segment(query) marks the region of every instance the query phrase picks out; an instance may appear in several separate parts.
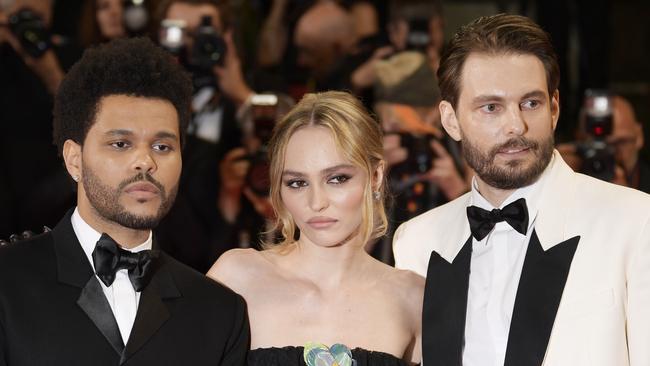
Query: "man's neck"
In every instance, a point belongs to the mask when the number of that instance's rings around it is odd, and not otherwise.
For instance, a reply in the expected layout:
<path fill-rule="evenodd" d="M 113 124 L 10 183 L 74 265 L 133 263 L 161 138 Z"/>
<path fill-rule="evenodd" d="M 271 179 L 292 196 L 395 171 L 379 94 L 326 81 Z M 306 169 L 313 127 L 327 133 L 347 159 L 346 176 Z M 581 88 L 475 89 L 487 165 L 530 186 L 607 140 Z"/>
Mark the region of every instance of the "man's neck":
<path fill-rule="evenodd" d="M 640 166 L 637 159 L 632 167 L 633 168 L 627 169 L 626 167 L 625 173 L 626 177 L 625 175 L 627 186 L 628 186 L 635 189 L 639 189 L 640 183 Z"/>
<path fill-rule="evenodd" d="M 505 190 L 493 187 L 486 183 L 478 176 L 476 176 L 476 180 L 479 192 L 492 206 L 497 208 L 500 207 L 503 202 L 514 193 L 516 189 Z"/>
<path fill-rule="evenodd" d="M 106 233 L 118 243 L 122 247 L 126 249 L 132 249 L 145 242 L 149 237 L 151 230 L 138 230 L 125 227 L 104 218 L 92 207 L 84 205 L 79 205 L 78 210 L 80 217 L 91 227 L 99 233 Z"/>

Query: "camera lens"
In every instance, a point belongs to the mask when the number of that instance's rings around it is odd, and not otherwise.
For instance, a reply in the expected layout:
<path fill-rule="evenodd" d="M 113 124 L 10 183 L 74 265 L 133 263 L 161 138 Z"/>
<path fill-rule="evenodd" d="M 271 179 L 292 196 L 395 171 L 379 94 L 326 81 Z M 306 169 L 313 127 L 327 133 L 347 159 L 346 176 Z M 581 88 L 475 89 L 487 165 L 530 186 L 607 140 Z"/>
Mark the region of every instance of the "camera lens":
<path fill-rule="evenodd" d="M 9 17 L 9 28 L 19 41 L 22 47 L 27 54 L 36 58 L 40 57 L 51 47 L 50 36 L 41 17 L 29 9 L 24 8 Z"/>
<path fill-rule="evenodd" d="M 222 57 L 222 52 L 223 48 L 217 40 L 213 38 L 205 39 L 205 42 L 200 43 L 201 52 L 206 59 L 211 61 L 209 62 L 215 64 L 219 63 Z"/>
<path fill-rule="evenodd" d="M 270 175 L 269 177 L 270 164 L 265 154 L 260 152 L 252 158 L 250 167 L 246 178 L 246 182 L 253 192 L 261 196 L 269 197 L 270 189 Z"/>
<path fill-rule="evenodd" d="M 433 151 L 430 144 L 433 137 L 432 135 L 416 135 L 408 133 L 400 134 L 401 145 L 408 150 L 407 160 L 403 163 L 406 164 L 410 173 L 418 173 L 420 174 L 425 173 L 431 169 L 433 158 Z"/>
<path fill-rule="evenodd" d="M 197 67 L 205 69 L 210 69 L 216 65 L 222 65 L 226 50 L 226 45 L 223 39 L 214 29 L 211 25 L 211 16 L 204 16 L 201 21 L 201 25 L 198 29 L 195 38 L 194 45 L 192 51 L 192 63 Z"/>
<path fill-rule="evenodd" d="M 578 146 L 578 154 L 582 160 L 580 171 L 582 173 L 606 181 L 612 181 L 615 175 L 615 168 L 616 164 L 614 148 L 603 141 L 595 140 Z"/>

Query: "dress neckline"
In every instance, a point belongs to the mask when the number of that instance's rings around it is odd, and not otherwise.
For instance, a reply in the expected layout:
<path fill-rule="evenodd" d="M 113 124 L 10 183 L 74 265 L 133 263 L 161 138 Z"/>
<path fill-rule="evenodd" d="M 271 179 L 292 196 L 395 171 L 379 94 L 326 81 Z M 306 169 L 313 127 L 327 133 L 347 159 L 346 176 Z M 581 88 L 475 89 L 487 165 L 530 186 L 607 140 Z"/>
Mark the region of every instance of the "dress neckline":
<path fill-rule="evenodd" d="M 270 346 L 268 347 L 259 347 L 251 350 L 248 352 L 257 352 L 255 351 L 264 352 L 278 350 L 290 352 L 290 351 L 299 350 L 302 352 L 305 348 L 302 346 L 284 346 L 280 347 L 276 346 Z M 402 359 L 390 353 L 379 351 L 369 350 L 359 347 L 349 349 L 354 353 L 363 352 L 372 353 L 370 354 L 380 355 L 393 358 L 397 360 L 403 361 Z"/>

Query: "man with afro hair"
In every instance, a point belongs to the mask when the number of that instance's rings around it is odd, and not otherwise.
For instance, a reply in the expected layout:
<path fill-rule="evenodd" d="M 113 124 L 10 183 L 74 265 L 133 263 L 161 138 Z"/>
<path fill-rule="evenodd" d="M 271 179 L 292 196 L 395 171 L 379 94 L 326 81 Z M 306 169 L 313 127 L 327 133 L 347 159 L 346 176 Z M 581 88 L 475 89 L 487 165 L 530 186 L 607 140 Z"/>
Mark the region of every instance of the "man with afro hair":
<path fill-rule="evenodd" d="M 69 211 L 53 230 L 26 241 L 12 244 L 0 250 L 0 366 L 41 365 L 243 365 L 250 340 L 244 299 L 228 289 L 181 264 L 158 250 L 152 230 L 171 207 L 175 197 L 181 170 L 181 151 L 185 128 L 190 117 L 191 81 L 171 57 L 146 38 L 115 41 L 87 51 L 62 82 L 55 100 L 54 117 L 54 141 L 77 190 L 77 206 Z"/>

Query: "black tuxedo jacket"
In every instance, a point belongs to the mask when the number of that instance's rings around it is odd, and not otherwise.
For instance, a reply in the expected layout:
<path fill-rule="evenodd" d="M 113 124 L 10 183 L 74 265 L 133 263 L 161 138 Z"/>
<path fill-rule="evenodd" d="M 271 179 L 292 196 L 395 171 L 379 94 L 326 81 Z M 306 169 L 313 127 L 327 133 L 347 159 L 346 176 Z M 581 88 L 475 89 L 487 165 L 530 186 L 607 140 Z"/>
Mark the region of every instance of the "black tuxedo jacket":
<path fill-rule="evenodd" d="M 72 228 L 69 212 L 53 231 L 24 242 L 16 243 L 0 250 L 0 366 L 89 365 L 243 365 L 249 344 L 249 328 L 245 303 L 241 297 L 230 290 L 181 264 L 163 253 L 159 259 L 159 266 L 149 285 L 141 294 L 137 315 L 127 344 L 123 345 L 114 316 L 90 265 Z"/>

